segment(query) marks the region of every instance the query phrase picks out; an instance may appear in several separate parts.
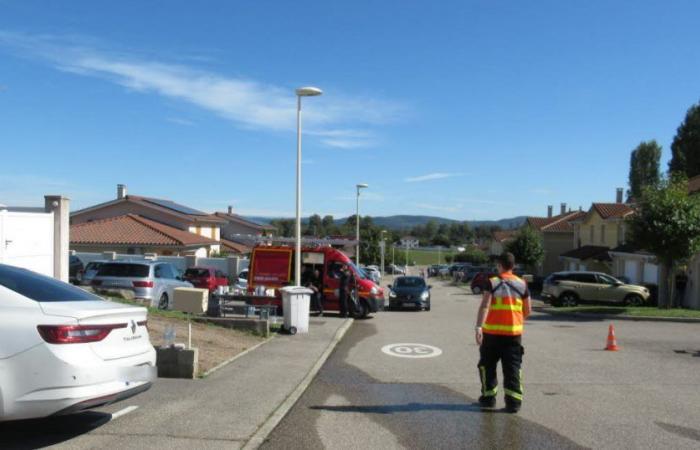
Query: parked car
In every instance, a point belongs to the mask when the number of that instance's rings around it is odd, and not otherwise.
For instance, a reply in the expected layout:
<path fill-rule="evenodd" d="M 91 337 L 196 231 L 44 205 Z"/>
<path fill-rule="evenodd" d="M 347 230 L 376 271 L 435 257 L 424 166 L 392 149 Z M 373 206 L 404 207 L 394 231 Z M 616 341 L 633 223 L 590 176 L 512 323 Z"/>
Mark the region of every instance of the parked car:
<path fill-rule="evenodd" d="M 438 270 L 438 275 L 441 276 L 447 276 L 450 274 L 449 271 L 451 266 L 449 265 L 441 265 L 439 269 Z"/>
<path fill-rule="evenodd" d="M 21 268 L 0 264 L 0 421 L 37 418 L 70 413 L 101 406 L 123 400 L 148 389 L 155 378 L 156 355 L 148 334 L 146 308 L 110 302 L 86 291 L 55 279 Z"/>
<path fill-rule="evenodd" d="M 178 287 L 194 287 L 191 283 L 184 281 L 175 267 L 169 263 L 154 261 L 111 261 L 103 264 L 92 281 L 92 288 L 99 293 L 106 293 L 123 290 L 132 291 L 135 298 L 147 301 L 152 306 L 161 309 L 170 309 L 170 303 L 174 296 L 174 290 Z"/>
<path fill-rule="evenodd" d="M 481 294 L 485 290 L 489 289 L 489 281 L 491 277 L 498 275 L 495 271 L 481 271 L 474 275 L 471 281 L 470 286 L 471 290 L 473 294 Z"/>
<path fill-rule="evenodd" d="M 405 275 L 405 271 L 404 268 L 393 264 L 390 264 L 386 269 L 387 274 L 401 275 Z"/>
<path fill-rule="evenodd" d="M 97 274 L 101 266 L 105 261 L 91 261 L 85 266 L 82 277 L 80 283 L 82 285 L 91 285 L 92 280 Z"/>
<path fill-rule="evenodd" d="M 467 270 L 472 265 L 469 263 L 453 263 L 449 268 L 449 274 L 450 276 L 454 276 L 456 272 L 459 272 Z"/>
<path fill-rule="evenodd" d="M 363 270 L 368 277 L 373 281 L 378 284 L 381 282 L 381 275 L 379 269 L 375 267 L 371 266 L 365 266 L 367 267 L 363 267 Z"/>
<path fill-rule="evenodd" d="M 74 284 L 80 284 L 84 270 L 84 266 L 82 261 L 78 257 L 74 255 L 69 255 L 69 281 Z"/>
<path fill-rule="evenodd" d="M 392 284 L 388 285 L 389 289 L 389 309 L 409 307 L 415 309 L 424 309 L 429 312 L 431 308 L 431 303 L 430 290 L 432 286 L 426 285 L 425 281 L 422 277 L 412 276 L 402 276 L 396 278 Z"/>
<path fill-rule="evenodd" d="M 489 269 L 483 266 L 477 266 L 473 267 L 468 267 L 464 270 L 460 272 L 460 281 L 464 283 L 470 283 L 475 276 L 481 272 L 488 271 Z"/>
<path fill-rule="evenodd" d="M 574 306 L 581 302 L 597 302 L 623 304 L 637 306 L 647 303 L 650 296 L 649 290 L 642 286 L 627 284 L 609 275 L 597 272 L 575 271 L 571 272 L 557 272 L 546 278 L 543 284 L 542 297 L 556 306 Z"/>
<path fill-rule="evenodd" d="M 238 276 L 237 285 L 238 287 L 243 289 L 247 289 L 248 284 L 249 270 L 245 269 L 239 273 Z"/>
<path fill-rule="evenodd" d="M 191 283 L 194 287 L 198 288 L 207 289 L 211 292 L 216 290 L 218 286 L 228 286 L 228 279 L 224 273 L 212 267 L 192 267 L 194 268 L 189 268 L 184 272 L 183 279 Z"/>

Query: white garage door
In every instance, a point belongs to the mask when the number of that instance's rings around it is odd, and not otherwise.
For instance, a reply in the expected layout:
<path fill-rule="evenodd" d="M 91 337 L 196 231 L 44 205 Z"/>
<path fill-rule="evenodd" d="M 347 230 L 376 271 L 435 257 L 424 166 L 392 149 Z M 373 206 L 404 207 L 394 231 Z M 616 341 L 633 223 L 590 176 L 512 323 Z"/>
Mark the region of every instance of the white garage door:
<path fill-rule="evenodd" d="M 654 264 L 646 263 L 644 265 L 644 278 L 643 282 L 650 284 L 658 284 L 658 266 Z"/>
<path fill-rule="evenodd" d="M 629 279 L 630 283 L 635 284 L 639 283 L 638 274 L 638 268 L 639 262 L 632 260 L 625 260 L 625 265 L 624 270 L 625 276 Z"/>

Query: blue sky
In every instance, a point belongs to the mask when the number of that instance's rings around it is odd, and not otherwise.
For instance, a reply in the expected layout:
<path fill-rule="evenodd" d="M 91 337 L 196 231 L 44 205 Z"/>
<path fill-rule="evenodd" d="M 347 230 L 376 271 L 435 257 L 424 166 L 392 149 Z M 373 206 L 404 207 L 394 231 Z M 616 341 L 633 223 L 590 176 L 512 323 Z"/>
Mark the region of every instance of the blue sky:
<path fill-rule="evenodd" d="M 689 106 L 700 99 L 700 39 L 697 34 L 700 3 L 693 1 L 439 1 L 318 1 L 272 2 L 186 1 L 52 2 L 0 0 L 0 203 L 15 205 L 39 204 L 46 193 L 62 193 L 72 198 L 74 209 L 114 198 L 117 183 L 127 183 L 130 193 L 171 199 L 206 211 L 222 210 L 230 203 L 243 215 L 290 216 L 294 213 L 295 87 L 315 84 L 325 95 L 304 102 L 304 212 L 345 216 L 354 212 L 354 184 L 362 182 L 371 185 L 363 197 L 363 214 L 425 214 L 461 219 L 488 219 L 545 213 L 547 204 L 589 205 L 593 201 L 614 201 L 615 187 L 626 187 L 629 153 L 641 140 L 656 139 L 665 147 L 662 164 L 665 169 L 671 141 Z"/>

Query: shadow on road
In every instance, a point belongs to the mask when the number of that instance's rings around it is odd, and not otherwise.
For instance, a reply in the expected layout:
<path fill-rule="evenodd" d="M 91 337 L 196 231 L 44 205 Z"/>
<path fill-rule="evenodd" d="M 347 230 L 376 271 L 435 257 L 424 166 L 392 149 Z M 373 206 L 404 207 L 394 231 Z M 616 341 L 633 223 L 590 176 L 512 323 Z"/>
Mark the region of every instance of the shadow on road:
<path fill-rule="evenodd" d="M 324 406 L 312 406 L 308 409 L 338 412 L 381 414 L 406 413 L 424 411 L 472 412 L 489 413 L 505 413 L 505 410 L 489 409 L 482 409 L 478 403 L 466 404 L 436 403 L 407 403 L 409 404 L 385 405 L 368 405 L 362 406 L 342 405 L 334 406 L 330 405 Z"/>
<path fill-rule="evenodd" d="M 609 320 L 606 318 L 594 317 L 586 316 L 570 315 L 563 313 L 556 313 L 552 314 L 537 310 L 539 309 L 534 307 L 533 312 L 538 314 L 533 314 L 527 318 L 527 322 L 599 322 Z"/>
<path fill-rule="evenodd" d="M 0 449 L 32 449 L 45 447 L 62 443 L 83 434 L 88 433 L 102 426 L 111 420 L 111 414 L 90 411 L 64 416 L 52 417 L 41 419 L 4 422 L 0 423 Z"/>

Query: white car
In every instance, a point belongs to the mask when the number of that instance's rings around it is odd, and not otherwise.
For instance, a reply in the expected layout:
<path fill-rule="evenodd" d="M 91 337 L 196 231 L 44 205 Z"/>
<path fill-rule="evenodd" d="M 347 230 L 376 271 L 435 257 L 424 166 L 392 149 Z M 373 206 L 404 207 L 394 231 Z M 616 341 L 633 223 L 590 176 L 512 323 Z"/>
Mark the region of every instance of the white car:
<path fill-rule="evenodd" d="M 367 267 L 363 267 L 363 270 L 370 279 L 377 284 L 381 284 L 381 274 L 379 270 L 376 266 L 365 266 Z"/>
<path fill-rule="evenodd" d="M 247 289 L 248 284 L 249 270 L 245 269 L 239 273 L 237 281 L 236 286 L 241 289 Z"/>
<path fill-rule="evenodd" d="M 71 285 L 21 268 L 0 264 L 0 421 L 34 418 L 71 413 L 120 401 L 149 389 L 156 376 L 155 361 L 155 350 L 150 342 L 147 326 L 147 312 L 145 308 L 110 302 Z"/>

